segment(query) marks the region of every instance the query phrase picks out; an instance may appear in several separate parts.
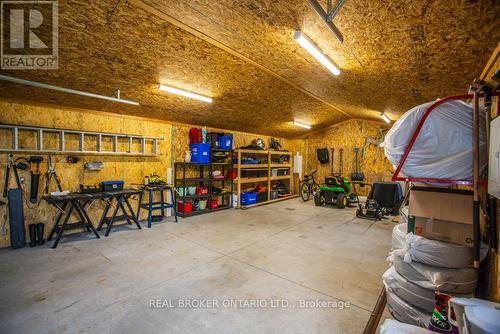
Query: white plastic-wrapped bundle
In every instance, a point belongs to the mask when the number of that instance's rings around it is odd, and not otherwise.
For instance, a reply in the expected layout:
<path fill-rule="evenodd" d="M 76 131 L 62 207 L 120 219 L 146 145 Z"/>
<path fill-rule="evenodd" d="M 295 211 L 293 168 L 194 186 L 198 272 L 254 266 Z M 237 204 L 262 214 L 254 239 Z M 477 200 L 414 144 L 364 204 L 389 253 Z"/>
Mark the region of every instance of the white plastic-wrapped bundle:
<path fill-rule="evenodd" d="M 407 303 L 390 291 L 387 291 L 387 304 L 390 312 L 394 318 L 402 322 L 413 325 L 426 328 L 429 326 L 432 312 L 426 312 L 419 309 Z"/>
<path fill-rule="evenodd" d="M 409 177 L 451 179 L 457 180 L 472 179 L 472 105 L 459 101 L 452 101 L 440 105 L 429 114 L 401 170 L 402 174 Z M 431 102 L 414 107 L 399 118 L 388 132 L 382 145 L 385 150 L 385 155 L 393 165 L 397 166 L 420 120 L 425 112 L 434 102 Z M 487 155 L 485 124 L 485 112 L 480 111 L 480 154 L 482 171 L 486 167 Z"/>
<path fill-rule="evenodd" d="M 382 278 L 384 284 L 387 290 L 391 291 L 403 300 L 410 304 L 430 313 L 433 311 L 435 303 L 435 295 L 434 297 L 435 290 L 422 288 L 422 287 L 409 281 L 398 273 L 392 265 L 383 275 Z"/>
<path fill-rule="evenodd" d="M 390 319 L 386 319 L 380 327 L 380 334 L 430 334 L 435 333 L 426 329 L 418 327 Z"/>
<path fill-rule="evenodd" d="M 451 294 L 467 295 L 473 293 L 476 287 L 478 274 L 476 269 L 472 268 L 468 268 L 454 269 L 431 266 L 417 262 L 406 263 L 401 256 L 392 255 L 390 260 L 393 264 L 396 271 L 408 281 L 425 289 L 433 290 L 437 290 Z"/>
<path fill-rule="evenodd" d="M 394 227 L 392 235 L 392 253 L 403 257 L 406 262 L 416 261 L 422 263 L 438 267 L 455 268 L 459 268 L 470 267 L 473 262 L 473 252 L 472 248 L 425 238 L 411 233 L 406 233 L 407 229 L 407 224 L 399 224 Z"/>

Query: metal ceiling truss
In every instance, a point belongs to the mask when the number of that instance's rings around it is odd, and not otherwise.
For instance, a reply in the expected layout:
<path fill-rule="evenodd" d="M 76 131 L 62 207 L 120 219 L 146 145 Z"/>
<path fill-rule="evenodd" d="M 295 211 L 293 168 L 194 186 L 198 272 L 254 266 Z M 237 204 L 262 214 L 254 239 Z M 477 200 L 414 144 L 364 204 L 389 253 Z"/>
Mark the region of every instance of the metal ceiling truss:
<path fill-rule="evenodd" d="M 332 0 L 327 0 L 327 10 L 325 11 L 321 5 L 317 0 L 307 0 L 312 8 L 320 17 L 324 21 L 326 25 L 333 33 L 338 40 L 343 43 L 344 39 L 343 35 L 338 29 L 332 22 L 333 19 L 338 13 L 344 4 L 346 0 L 338 0 L 333 7 Z"/>

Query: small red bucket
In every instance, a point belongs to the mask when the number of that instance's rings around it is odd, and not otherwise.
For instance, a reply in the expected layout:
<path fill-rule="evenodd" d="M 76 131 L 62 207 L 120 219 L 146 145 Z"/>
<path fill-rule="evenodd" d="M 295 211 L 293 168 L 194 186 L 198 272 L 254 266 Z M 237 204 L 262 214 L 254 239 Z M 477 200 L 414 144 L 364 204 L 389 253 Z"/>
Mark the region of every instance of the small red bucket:
<path fill-rule="evenodd" d="M 216 199 L 211 199 L 210 204 L 210 208 L 213 209 L 217 209 L 218 205 L 218 200 Z"/>
<path fill-rule="evenodd" d="M 190 213 L 192 210 L 192 204 L 189 202 L 184 203 L 182 202 L 178 202 L 177 205 L 177 211 L 181 213 Z"/>

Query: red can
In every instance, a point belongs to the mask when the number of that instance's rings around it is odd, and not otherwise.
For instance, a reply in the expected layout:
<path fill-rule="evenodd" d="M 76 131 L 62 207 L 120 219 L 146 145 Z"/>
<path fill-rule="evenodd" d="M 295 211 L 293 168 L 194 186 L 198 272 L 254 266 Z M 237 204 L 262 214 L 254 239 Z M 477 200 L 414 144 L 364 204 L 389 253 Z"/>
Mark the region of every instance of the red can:
<path fill-rule="evenodd" d="M 196 195 L 203 195 L 208 194 L 208 187 L 206 186 L 197 186 L 196 189 Z"/>
<path fill-rule="evenodd" d="M 177 211 L 181 213 L 188 213 L 192 212 L 192 203 L 188 202 L 182 203 L 184 202 L 178 202 L 177 205 Z"/>
<path fill-rule="evenodd" d="M 216 199 L 211 199 L 210 202 L 210 208 L 213 209 L 217 209 L 218 205 L 218 200 Z"/>

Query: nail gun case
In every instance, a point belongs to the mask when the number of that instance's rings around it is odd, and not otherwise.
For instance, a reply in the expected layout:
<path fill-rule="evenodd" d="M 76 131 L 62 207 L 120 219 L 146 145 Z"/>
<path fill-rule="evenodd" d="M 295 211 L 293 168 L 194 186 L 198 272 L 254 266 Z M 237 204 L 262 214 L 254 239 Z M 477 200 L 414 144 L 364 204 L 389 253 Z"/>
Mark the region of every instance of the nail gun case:
<path fill-rule="evenodd" d="M 23 206 L 22 189 L 10 189 L 7 196 L 8 200 L 9 225 L 10 233 L 11 247 L 14 249 L 21 248 L 25 246 L 25 236 L 24 217 Z"/>

